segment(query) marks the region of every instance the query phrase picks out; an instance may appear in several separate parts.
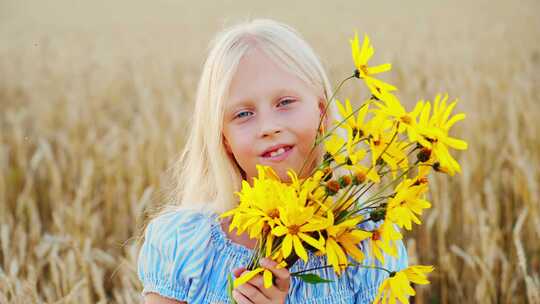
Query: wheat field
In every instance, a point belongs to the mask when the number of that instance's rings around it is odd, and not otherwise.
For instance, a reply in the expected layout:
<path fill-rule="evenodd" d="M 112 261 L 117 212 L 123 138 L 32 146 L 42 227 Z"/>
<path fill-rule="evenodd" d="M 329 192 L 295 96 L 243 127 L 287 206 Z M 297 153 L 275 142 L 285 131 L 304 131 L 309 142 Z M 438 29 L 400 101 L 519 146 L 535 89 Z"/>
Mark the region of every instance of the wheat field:
<path fill-rule="evenodd" d="M 140 301 L 141 286 L 135 274 L 140 232 L 151 211 L 160 206 L 167 191 L 166 171 L 182 148 L 192 109 L 194 94 L 209 40 L 218 29 L 247 17 L 269 17 L 288 23 L 299 30 L 321 58 L 334 84 L 351 74 L 353 68 L 348 41 L 355 29 L 369 33 L 376 50 L 375 63 L 391 62 L 395 68 L 384 78 L 398 87 L 402 101 L 410 108 L 419 98 L 432 99 L 439 92 L 448 92 L 451 98 L 459 98 L 458 111 L 467 112 L 467 119 L 455 127 L 453 135 L 469 142 L 469 150 L 455 154 L 464 172 L 453 177 L 434 175 L 429 197 L 434 206 L 424 214 L 423 223 L 405 236 L 411 264 L 433 264 L 437 270 L 430 276 L 432 285 L 418 286 L 414 303 L 540 303 L 540 122 L 540 43 L 540 3 L 534 0 L 512 1 L 379 1 L 273 1 L 269 3 L 249 1 L 165 1 L 57 1 L 53 3 L 4 1 L 0 5 L 0 303 L 134 303 Z M 362 94 L 360 85 L 347 84 L 339 97 L 359 98 Z"/>

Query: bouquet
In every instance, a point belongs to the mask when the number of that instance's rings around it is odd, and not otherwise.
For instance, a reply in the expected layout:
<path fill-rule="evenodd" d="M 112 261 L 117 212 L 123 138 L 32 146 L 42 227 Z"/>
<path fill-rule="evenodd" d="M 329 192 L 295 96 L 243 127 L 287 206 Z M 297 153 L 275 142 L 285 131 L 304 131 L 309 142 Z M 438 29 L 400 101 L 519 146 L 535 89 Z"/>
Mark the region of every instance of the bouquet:
<path fill-rule="evenodd" d="M 432 206 L 425 196 L 429 188 L 428 177 L 432 171 L 452 176 L 461 171 L 460 166 L 450 153 L 450 148 L 460 150 L 468 149 L 465 141 L 449 136 L 449 130 L 457 122 L 465 118 L 463 113 L 452 115 L 457 100 L 449 102 L 447 95 L 438 94 L 432 101 L 419 100 L 412 111 L 407 111 L 394 93 L 396 87 L 376 78 L 377 74 L 391 70 L 391 63 L 369 67 L 368 62 L 375 52 L 366 34 L 361 47 L 357 34 L 350 41 L 355 68 L 354 74 L 341 81 L 331 98 L 327 99 L 325 114 L 331 102 L 335 102 L 342 119 L 332 123 L 328 131 L 321 127 L 324 116 L 319 123 L 319 133 L 313 145 L 312 153 L 317 145 L 323 145 L 324 155 L 322 163 L 307 174 L 308 178 L 301 178 L 305 163 L 298 173 L 288 170 L 290 181 L 284 183 L 270 167 L 257 165 L 258 175 L 251 186 L 247 181 L 243 181 L 241 190 L 237 194 L 240 201 L 238 206 L 220 215 L 220 217 L 232 217 L 230 231 L 236 228 L 238 234 L 246 232 L 258 241 L 246 271 L 233 281 L 229 275 L 229 290 L 248 281 L 261 272 L 267 289 L 273 284 L 272 273 L 259 265 L 259 260 L 264 257 L 272 259 L 281 267 L 290 267 L 299 259 L 308 262 L 308 250 L 319 256 L 326 256 L 329 265 L 339 277 L 347 267 L 374 268 L 387 271 L 390 275 L 381 283 L 374 303 L 400 301 L 408 304 L 408 296 L 416 294 L 410 283 L 429 284 L 426 275 L 434 270 L 433 266 L 416 265 L 397 272 L 373 265 L 364 265 L 365 254 L 370 254 L 384 264 L 384 253 L 397 258 L 398 251 L 395 243 L 403 238 L 399 228 L 412 230 L 412 223 L 421 224 L 420 218 L 424 210 Z M 370 97 L 355 109 L 348 99 L 342 102 L 334 98 L 343 84 L 350 79 L 360 79 L 370 92 Z M 330 281 L 308 272 L 315 269 L 307 269 L 291 274 L 309 283 L 318 284 Z M 371 220 L 376 223 L 383 220 L 382 224 L 374 230 L 362 229 L 361 224 Z M 366 253 L 362 249 L 365 242 L 369 243 L 370 252 Z"/>

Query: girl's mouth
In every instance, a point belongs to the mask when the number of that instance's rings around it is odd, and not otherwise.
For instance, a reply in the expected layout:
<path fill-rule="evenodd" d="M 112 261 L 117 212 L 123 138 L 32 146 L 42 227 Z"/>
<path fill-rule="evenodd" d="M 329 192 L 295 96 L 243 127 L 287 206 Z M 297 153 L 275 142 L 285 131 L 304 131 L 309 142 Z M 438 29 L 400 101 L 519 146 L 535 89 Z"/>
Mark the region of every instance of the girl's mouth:
<path fill-rule="evenodd" d="M 285 147 L 281 147 L 276 150 L 269 152 L 263 154 L 262 157 L 263 159 L 273 161 L 275 162 L 280 161 L 286 159 L 291 152 L 294 147 L 295 146 L 283 146 Z"/>

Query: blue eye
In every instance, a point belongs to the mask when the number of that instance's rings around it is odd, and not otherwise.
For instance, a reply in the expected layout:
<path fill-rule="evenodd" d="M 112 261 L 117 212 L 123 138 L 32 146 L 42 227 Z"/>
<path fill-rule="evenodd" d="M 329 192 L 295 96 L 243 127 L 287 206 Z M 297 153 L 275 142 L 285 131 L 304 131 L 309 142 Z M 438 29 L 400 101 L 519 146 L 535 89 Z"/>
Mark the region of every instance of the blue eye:
<path fill-rule="evenodd" d="M 279 102 L 278 105 L 286 105 L 291 103 L 295 101 L 294 99 L 286 98 L 288 99 L 284 99 Z"/>
<path fill-rule="evenodd" d="M 243 112 L 238 112 L 240 113 L 236 114 L 234 118 L 236 119 L 237 118 L 241 118 L 248 117 L 251 112 L 247 111 L 241 111 Z"/>

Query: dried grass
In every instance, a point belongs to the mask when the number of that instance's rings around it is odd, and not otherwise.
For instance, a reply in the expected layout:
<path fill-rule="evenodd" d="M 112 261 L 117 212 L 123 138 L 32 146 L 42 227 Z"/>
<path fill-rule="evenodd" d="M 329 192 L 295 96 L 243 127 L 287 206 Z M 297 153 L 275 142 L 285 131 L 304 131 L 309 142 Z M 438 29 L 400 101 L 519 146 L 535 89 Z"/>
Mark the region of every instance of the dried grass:
<path fill-rule="evenodd" d="M 416 303 L 538 303 L 540 290 L 540 123 L 540 78 L 539 19 L 532 13 L 539 10 L 536 1 L 513 3 L 478 1 L 434 2 L 417 0 L 400 12 L 385 4 L 326 3 L 319 8 L 305 2 L 271 6 L 241 4 L 210 10 L 204 3 L 191 7 L 192 14 L 178 10 L 158 25 L 107 33 L 110 28 L 120 27 L 108 19 L 90 28 L 66 30 L 68 25 L 47 28 L 37 13 L 34 21 L 50 31 L 41 30 L 21 21 L 2 28 L 0 44 L 0 259 L 0 303 L 132 303 L 138 301 L 141 287 L 136 275 L 137 238 L 147 215 L 143 212 L 162 203 L 165 181 L 161 176 L 182 147 L 206 42 L 220 25 L 223 14 L 231 19 L 248 14 L 276 17 L 300 29 L 328 65 L 332 80 L 339 80 L 351 70 L 347 40 L 354 27 L 369 32 L 378 52 L 374 61 L 390 60 L 395 66 L 388 80 L 399 87 L 402 100 L 410 107 L 418 98 L 431 98 L 441 90 L 461 99 L 457 109 L 469 115 L 454 135 L 468 140 L 470 149 L 457 155 L 464 173 L 456 177 L 436 176 L 429 196 L 435 206 L 423 216 L 424 224 L 409 234 L 407 243 L 412 262 L 436 265 L 431 286 L 417 286 Z M 359 96 L 356 85 L 346 86 L 342 96 Z M 53 13 L 39 6 L 34 11 Z M 333 12 L 336 6 L 347 8 Z M 321 20 L 331 20 L 327 27 Z M 89 20 L 79 12 L 81 20 Z"/>

